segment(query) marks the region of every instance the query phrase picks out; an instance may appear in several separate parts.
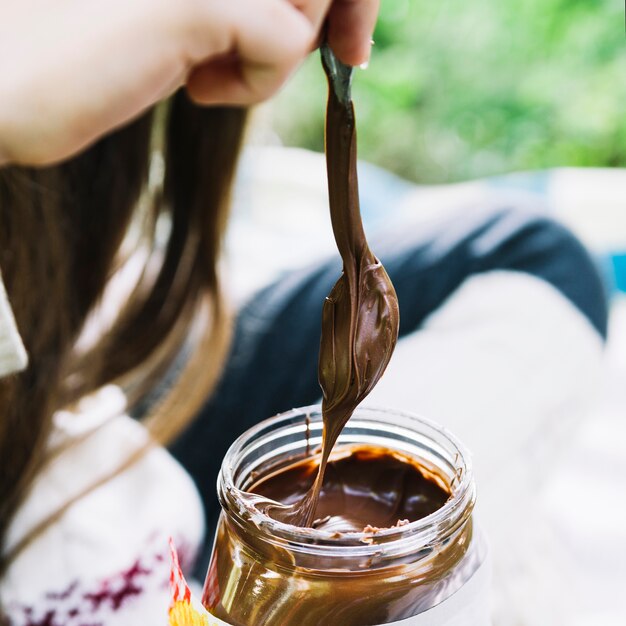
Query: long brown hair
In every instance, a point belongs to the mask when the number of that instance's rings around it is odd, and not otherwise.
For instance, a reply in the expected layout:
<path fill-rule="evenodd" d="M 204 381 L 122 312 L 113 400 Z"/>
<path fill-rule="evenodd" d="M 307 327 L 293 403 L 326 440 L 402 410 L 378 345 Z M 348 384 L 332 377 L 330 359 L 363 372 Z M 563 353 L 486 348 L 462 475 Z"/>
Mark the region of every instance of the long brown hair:
<path fill-rule="evenodd" d="M 228 321 L 219 293 L 217 265 L 229 202 L 229 195 L 245 124 L 246 110 L 235 108 L 202 109 L 192 104 L 181 90 L 171 99 L 163 116 L 149 111 L 128 126 L 108 136 L 77 157 L 54 167 L 39 169 L 11 167 L 0 170 L 0 266 L 19 329 L 29 355 L 29 366 L 25 372 L 0 380 L 0 575 L 16 552 L 6 555 L 2 541 L 12 518 L 46 460 L 46 445 L 54 411 L 111 381 L 123 384 L 133 402 L 138 402 L 186 343 L 196 348 L 173 389 L 147 419 L 156 440 L 170 440 L 186 425 L 216 380 L 227 345 Z M 144 251 L 145 267 L 131 294 L 102 336 L 86 349 L 79 351 L 76 342 L 120 263 L 140 247 Z M 160 145 L 165 168 L 161 185 L 149 185 L 151 158 Z"/>

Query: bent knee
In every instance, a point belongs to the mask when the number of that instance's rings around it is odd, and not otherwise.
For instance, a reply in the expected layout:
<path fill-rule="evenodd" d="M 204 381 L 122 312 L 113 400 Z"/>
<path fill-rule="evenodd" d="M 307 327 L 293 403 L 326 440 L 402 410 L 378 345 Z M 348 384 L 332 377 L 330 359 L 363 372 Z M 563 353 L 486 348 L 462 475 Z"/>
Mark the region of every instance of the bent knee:
<path fill-rule="evenodd" d="M 504 208 L 496 211 L 486 222 L 482 231 L 477 232 L 471 246 L 478 272 L 505 270 L 523 272 L 541 279 L 553 286 L 575 306 L 587 319 L 602 337 L 606 338 L 608 314 L 606 295 L 598 270 L 589 253 L 576 236 L 563 225 L 543 214 L 517 208 Z"/>

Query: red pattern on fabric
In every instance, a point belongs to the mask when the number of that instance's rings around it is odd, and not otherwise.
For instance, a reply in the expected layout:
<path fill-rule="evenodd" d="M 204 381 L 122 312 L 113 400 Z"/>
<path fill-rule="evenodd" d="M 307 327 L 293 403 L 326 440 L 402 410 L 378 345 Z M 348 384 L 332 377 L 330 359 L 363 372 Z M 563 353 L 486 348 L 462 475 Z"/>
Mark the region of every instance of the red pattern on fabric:
<path fill-rule="evenodd" d="M 172 607 L 176 601 L 182 601 L 191 602 L 191 591 L 186 582 L 181 569 L 178 555 L 172 538 L 169 538 L 169 544 L 172 564 L 170 572 L 171 600 Z"/>
<path fill-rule="evenodd" d="M 160 593 L 165 608 L 167 604 L 167 594 L 157 590 L 167 588 L 167 572 L 163 563 L 166 551 L 162 549 L 147 556 L 136 558 L 129 567 L 105 579 L 88 583 L 77 580 L 61 589 L 48 592 L 35 604 L 29 605 L 10 603 L 5 607 L 9 620 L 9 626 L 104 626 L 109 623 L 107 617 L 120 613 L 145 593 Z M 152 541 L 152 546 L 149 550 L 157 550 Z M 159 542 L 163 547 L 163 536 Z"/>

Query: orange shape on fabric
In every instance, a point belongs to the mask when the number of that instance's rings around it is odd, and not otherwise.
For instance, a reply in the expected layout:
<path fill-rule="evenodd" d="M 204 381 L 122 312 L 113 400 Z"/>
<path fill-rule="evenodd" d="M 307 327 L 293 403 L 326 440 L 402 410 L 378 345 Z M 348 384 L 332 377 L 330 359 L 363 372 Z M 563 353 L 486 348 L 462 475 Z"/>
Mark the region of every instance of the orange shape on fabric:
<path fill-rule="evenodd" d="M 209 620 L 207 614 L 203 615 L 197 612 L 189 602 L 185 601 L 178 601 L 170 608 L 169 615 L 169 626 L 210 626 Z"/>
<path fill-rule="evenodd" d="M 177 551 L 171 538 L 170 540 L 171 565 L 170 576 L 171 602 L 169 610 L 169 626 L 217 626 L 223 623 L 213 616 L 199 603 L 192 596 L 191 591 L 185 579 L 180 566 Z"/>

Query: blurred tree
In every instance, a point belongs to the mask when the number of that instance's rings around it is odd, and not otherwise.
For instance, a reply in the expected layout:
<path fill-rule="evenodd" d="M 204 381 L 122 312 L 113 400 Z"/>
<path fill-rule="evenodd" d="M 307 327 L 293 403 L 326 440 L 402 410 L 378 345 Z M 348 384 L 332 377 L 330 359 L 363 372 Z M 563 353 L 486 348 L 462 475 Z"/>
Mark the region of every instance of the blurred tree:
<path fill-rule="evenodd" d="M 354 90 L 358 120 L 360 156 L 417 182 L 447 182 L 511 171 L 558 166 L 626 166 L 626 44 L 624 36 L 624 7 L 621 0 L 473 0 L 469 2 L 445 0 L 383 0 L 370 69 L 356 72 Z M 323 149 L 323 116 L 325 105 L 325 80 L 315 54 L 273 104 L 273 127 L 286 145 L 297 145 L 319 150 Z"/>

